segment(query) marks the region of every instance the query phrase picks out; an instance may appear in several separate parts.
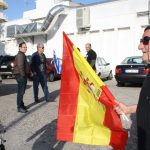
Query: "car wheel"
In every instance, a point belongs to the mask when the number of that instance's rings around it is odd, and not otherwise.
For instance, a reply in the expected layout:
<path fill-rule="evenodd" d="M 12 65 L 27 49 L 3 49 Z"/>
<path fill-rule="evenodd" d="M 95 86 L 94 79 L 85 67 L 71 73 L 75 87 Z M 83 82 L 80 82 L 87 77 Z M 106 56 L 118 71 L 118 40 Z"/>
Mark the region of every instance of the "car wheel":
<path fill-rule="evenodd" d="M 112 80 L 113 76 L 112 71 L 108 74 L 110 75 L 106 78 L 109 80 Z"/>
<path fill-rule="evenodd" d="M 121 82 L 117 82 L 117 86 L 120 87 L 122 87 L 126 84 L 122 82 Z"/>
<path fill-rule="evenodd" d="M 48 81 L 53 82 L 54 80 L 54 73 L 50 73 L 48 76 Z"/>

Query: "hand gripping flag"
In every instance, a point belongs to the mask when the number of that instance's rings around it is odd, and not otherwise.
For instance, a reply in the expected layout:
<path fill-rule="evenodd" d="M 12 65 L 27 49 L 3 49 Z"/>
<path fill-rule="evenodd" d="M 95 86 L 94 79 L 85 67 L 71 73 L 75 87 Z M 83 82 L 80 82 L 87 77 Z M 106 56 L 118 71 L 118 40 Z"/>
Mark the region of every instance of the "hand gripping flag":
<path fill-rule="evenodd" d="M 77 143 L 81 143 L 95 145 L 112 146 L 116 150 L 124 150 L 126 142 L 128 135 L 127 131 L 124 131 L 122 127 L 121 121 L 119 117 L 114 110 L 113 107 L 115 104 L 115 99 L 111 93 L 106 86 L 96 74 L 78 50 L 73 44 L 64 32 L 63 35 L 63 58 L 61 82 L 60 96 L 58 116 L 57 131 L 57 139 L 64 141 L 71 141 Z"/>
<path fill-rule="evenodd" d="M 57 58 L 55 51 L 53 51 L 53 58 L 54 64 L 57 74 L 61 74 L 62 66 L 60 59 Z"/>

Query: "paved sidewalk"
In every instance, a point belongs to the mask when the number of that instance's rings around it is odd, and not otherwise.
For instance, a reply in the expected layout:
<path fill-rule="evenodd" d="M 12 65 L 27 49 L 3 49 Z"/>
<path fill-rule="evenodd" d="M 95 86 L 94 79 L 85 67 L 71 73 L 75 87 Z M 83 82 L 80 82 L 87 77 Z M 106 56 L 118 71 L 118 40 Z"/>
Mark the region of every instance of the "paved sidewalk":
<path fill-rule="evenodd" d="M 57 119 L 58 103 L 59 97 L 60 81 L 50 82 L 48 84 L 49 89 L 51 93 L 51 98 L 52 102 L 47 103 L 42 99 L 43 93 L 40 88 L 39 96 L 41 101 L 40 103 L 36 104 L 33 101 L 33 93 L 32 82 L 28 81 L 27 89 L 24 98 L 25 105 L 28 107 L 29 112 L 25 114 L 18 113 L 16 109 L 16 99 L 17 85 L 15 79 L 8 79 L 3 81 L 0 85 L 0 119 L 3 123 L 6 128 L 5 139 L 8 141 L 4 144 L 6 145 L 6 150 L 109 150 L 112 148 L 108 147 L 93 146 L 81 144 L 76 144 L 69 142 L 60 142 L 56 140 L 56 129 Z M 115 85 L 114 81 L 108 81 L 106 83 L 112 91 L 117 97 L 119 99 L 128 99 L 128 101 L 124 103 L 128 104 L 137 103 L 137 99 L 139 91 L 140 91 L 140 87 L 134 88 L 129 86 L 129 93 L 127 88 L 118 89 Z M 129 138 L 128 144 L 126 150 L 136 150 L 136 140 L 135 119 L 135 115 L 132 115 L 131 118 L 133 122 L 131 126 L 131 135 Z M 133 102 L 129 101 L 128 97 L 132 96 Z M 125 94 L 128 93 L 128 95 Z"/>

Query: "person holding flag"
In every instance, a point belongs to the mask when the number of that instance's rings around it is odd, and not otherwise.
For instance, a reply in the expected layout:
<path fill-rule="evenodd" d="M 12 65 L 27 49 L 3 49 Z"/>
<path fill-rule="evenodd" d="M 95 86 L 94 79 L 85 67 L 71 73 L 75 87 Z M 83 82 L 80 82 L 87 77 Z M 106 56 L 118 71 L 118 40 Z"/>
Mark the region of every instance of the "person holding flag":
<path fill-rule="evenodd" d="M 137 127 L 138 145 L 138 150 L 150 150 L 150 72 L 149 72 L 146 79 L 145 80 L 142 87 L 139 98 L 139 101 L 137 105 L 127 106 L 121 103 L 120 103 L 118 107 L 115 107 L 116 112 L 121 115 L 123 113 L 128 114 L 137 112 L 136 113 L 137 123 Z M 142 59 L 143 57 L 143 61 L 145 61 L 149 64 L 148 65 L 149 68 L 150 58 L 150 25 L 145 28 L 142 39 L 140 41 L 140 45 L 139 43 L 138 49 L 141 50 L 143 54 Z"/>

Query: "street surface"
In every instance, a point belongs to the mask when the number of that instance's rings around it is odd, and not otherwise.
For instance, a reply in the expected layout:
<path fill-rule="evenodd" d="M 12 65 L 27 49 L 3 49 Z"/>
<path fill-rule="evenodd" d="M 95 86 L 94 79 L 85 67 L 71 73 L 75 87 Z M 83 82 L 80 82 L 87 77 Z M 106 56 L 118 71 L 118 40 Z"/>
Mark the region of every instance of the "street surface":
<path fill-rule="evenodd" d="M 33 89 L 32 82 L 28 81 L 26 92 L 24 96 L 24 100 L 25 104 L 28 108 L 29 113 L 23 114 L 17 112 L 16 107 L 16 99 L 17 85 L 15 79 L 7 79 L 2 81 L 2 85 L 0 82 L 0 119 L 7 130 L 4 136 L 7 141 L 5 144 L 7 150 L 110 150 L 111 148 L 109 147 L 93 146 L 81 144 L 77 144 L 69 142 L 61 142 L 56 140 L 56 131 L 57 117 L 59 97 L 60 87 L 60 80 L 53 82 L 48 82 L 49 91 L 51 92 L 51 98 L 52 102 L 46 103 L 43 99 L 43 93 L 40 86 L 39 98 L 41 102 L 37 104 L 34 103 L 33 98 Z M 137 104 L 139 93 L 142 86 L 136 85 L 129 85 L 125 87 L 117 87 L 115 79 L 109 81 L 105 81 L 105 83 L 114 95 L 118 101 L 122 102 L 128 105 Z M 130 118 L 132 123 L 129 129 L 129 137 L 127 145 L 125 150 L 136 150 L 136 144 L 135 113 L 128 117 Z"/>

